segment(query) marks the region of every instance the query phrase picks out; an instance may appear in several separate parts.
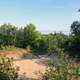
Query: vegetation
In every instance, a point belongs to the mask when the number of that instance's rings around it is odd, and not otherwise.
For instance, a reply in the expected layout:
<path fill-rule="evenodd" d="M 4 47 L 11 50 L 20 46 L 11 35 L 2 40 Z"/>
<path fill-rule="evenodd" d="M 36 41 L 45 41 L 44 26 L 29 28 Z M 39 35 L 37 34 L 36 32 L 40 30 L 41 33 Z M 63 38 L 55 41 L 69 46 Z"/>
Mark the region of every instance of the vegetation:
<path fill-rule="evenodd" d="M 63 47 L 64 51 L 62 52 L 67 53 L 69 53 L 67 54 L 63 54 L 66 55 L 70 54 L 69 55 L 69 57 L 68 56 L 67 57 L 63 56 L 59 56 L 61 57 L 56 61 L 52 61 L 49 63 L 49 67 L 50 67 L 42 77 L 42 80 L 80 80 L 80 63 L 75 61 L 76 59 L 79 60 L 80 58 L 80 22 L 76 21 L 72 23 L 71 28 L 71 34 L 67 37 L 66 41 L 62 41 L 65 43 L 63 43 Z M 71 58 L 69 58 L 70 57 L 72 57 L 72 61 Z M 61 47 L 60 48 L 61 50 Z"/>
<path fill-rule="evenodd" d="M 40 54 L 50 53 L 57 52 L 61 50 L 62 50 L 62 45 L 64 42 L 66 37 L 67 36 L 61 33 L 54 33 L 56 34 L 51 33 L 47 35 L 42 34 L 38 31 L 37 31 L 35 26 L 32 24 L 30 24 L 26 26 L 23 28 L 19 28 L 19 29 L 16 27 L 10 24 L 4 24 L 0 26 L 0 44 L 1 48 L 3 46 L 13 46 L 23 48 L 28 48 L 26 47 L 30 48 L 33 52 L 40 52 Z"/>
<path fill-rule="evenodd" d="M 24 26 L 26 27 L 20 28 L 16 27 L 10 24 L 4 24 L 0 26 L 0 46 L 2 49 L 2 46 L 13 46 L 23 48 L 29 48 L 34 52 L 36 53 L 39 52 L 37 55 L 41 54 L 45 54 L 48 53 L 46 54 L 59 53 L 69 53 L 70 56 L 77 57 L 77 58 L 80 57 L 80 37 L 79 39 L 80 35 L 80 22 L 76 21 L 72 23 L 71 28 L 71 33 L 70 35 L 66 35 L 62 33 L 50 33 L 45 35 L 40 33 L 41 32 L 37 31 L 35 25 L 31 24 Z"/>
<path fill-rule="evenodd" d="M 71 28 L 71 33 L 72 34 L 66 35 L 62 33 L 56 33 L 42 34 L 38 31 L 37 30 L 35 26 L 36 25 L 31 24 L 24 26 L 26 27 L 20 28 L 16 27 L 10 24 L 4 24 L 0 26 L 0 49 L 4 49 L 7 46 L 13 46 L 21 48 L 26 48 L 30 51 L 31 51 L 36 54 L 38 55 L 42 55 L 45 54 L 50 55 L 56 53 L 60 55 L 70 55 L 68 56 L 74 58 L 78 60 L 80 59 L 80 22 L 76 21 L 72 23 Z M 44 76 L 43 74 L 43 79 L 41 80 L 78 80 L 78 77 L 80 77 L 80 65 L 70 60 L 70 61 L 65 59 L 65 56 L 64 58 L 60 58 L 58 61 L 52 62 L 52 65 L 49 71 L 48 70 Z M 18 77 L 17 74 L 16 70 L 12 68 L 12 65 L 10 60 L 1 56 L 0 57 L 1 60 L 0 65 L 0 79 L 3 80 L 17 80 Z"/>
<path fill-rule="evenodd" d="M 18 75 L 17 69 L 14 68 L 12 62 L 12 60 L 4 56 L 2 55 L 4 54 L 0 54 L 0 80 L 19 80 Z"/>
<path fill-rule="evenodd" d="M 50 61 L 49 64 L 49 68 L 46 72 L 42 77 L 41 80 L 80 80 L 80 63 L 74 63 L 76 62 L 69 59 L 62 57 L 56 61 Z"/>
<path fill-rule="evenodd" d="M 76 21 L 72 23 L 71 28 L 71 34 L 70 34 L 65 42 L 64 46 L 66 47 L 64 47 L 65 49 L 65 50 L 71 57 L 76 58 L 80 58 L 80 22 Z"/>

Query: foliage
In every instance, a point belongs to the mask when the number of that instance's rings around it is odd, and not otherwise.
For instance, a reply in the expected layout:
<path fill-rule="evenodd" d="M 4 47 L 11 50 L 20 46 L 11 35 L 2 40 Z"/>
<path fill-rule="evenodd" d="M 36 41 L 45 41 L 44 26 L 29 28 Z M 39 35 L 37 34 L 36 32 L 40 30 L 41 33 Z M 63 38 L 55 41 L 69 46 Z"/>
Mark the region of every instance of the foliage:
<path fill-rule="evenodd" d="M 16 37 L 15 44 L 16 47 L 24 48 L 25 47 L 24 38 L 24 29 L 23 28 L 19 28 L 16 33 Z"/>
<path fill-rule="evenodd" d="M 10 24 L 4 24 L 0 26 L 0 44 L 5 46 L 6 45 L 14 45 L 15 43 L 16 31 L 17 28 L 14 26 Z"/>
<path fill-rule="evenodd" d="M 46 53 L 50 54 L 55 53 L 59 53 L 63 52 L 64 49 L 63 44 L 64 43 L 66 38 L 67 38 L 67 36 L 61 33 L 54 33 L 56 34 L 50 33 L 45 35 L 40 33 L 40 32 L 36 30 L 36 26 L 32 24 L 27 25 L 23 28 L 18 28 L 10 24 L 4 24 L 0 26 L 0 48 L 3 49 L 5 45 L 6 46 L 13 46 L 23 48 L 27 48 L 29 46 L 31 50 L 35 53 L 39 53 L 36 55 L 41 54 L 46 54 Z"/>
<path fill-rule="evenodd" d="M 45 35 L 40 33 L 36 28 L 36 26 L 32 24 L 26 25 L 26 26 L 22 28 L 18 28 L 10 24 L 4 24 L 0 26 L 0 49 L 4 49 L 8 47 L 5 46 L 13 46 L 22 48 L 26 48 L 27 50 L 33 52 L 38 54 L 36 55 L 51 54 L 58 53 L 62 55 L 61 53 L 67 53 L 72 57 L 76 57 L 80 59 L 80 22 L 76 21 L 71 24 L 71 34 L 69 35 L 65 35 L 62 33 L 56 33 L 52 34 L 54 33 L 45 34 Z M 70 60 L 70 61 L 66 59 L 63 57 L 59 59 L 60 60 L 54 62 L 54 61 L 50 64 L 52 64 L 50 70 L 47 71 L 45 75 L 43 75 L 42 80 L 78 80 L 78 77 L 80 77 L 80 64 L 76 64 L 76 63 Z M 18 76 L 17 77 L 17 72 L 12 66 L 11 60 L 0 55 L 0 79 L 3 80 L 17 80 Z"/>
<path fill-rule="evenodd" d="M 32 52 L 37 53 L 37 55 L 42 54 L 47 54 L 60 53 L 58 54 L 63 53 L 69 53 L 70 56 L 77 57 L 75 56 L 80 57 L 79 53 L 80 55 L 80 22 L 76 21 L 72 23 L 71 26 L 71 34 L 69 35 L 65 35 L 62 33 L 50 33 L 45 35 L 40 33 L 36 28 L 36 26 L 32 24 L 26 25 L 26 26 L 22 28 L 18 28 L 10 24 L 4 24 L 0 26 L 0 47 L 1 49 L 5 47 L 3 46 L 13 46 L 23 48 L 28 48 L 29 45 L 29 50 L 30 48 Z"/>
<path fill-rule="evenodd" d="M 49 39 L 48 37 L 49 43 L 48 52 L 53 53 L 62 53 L 64 49 L 63 50 L 64 46 L 63 45 L 67 37 L 67 36 L 61 33 L 57 33 L 53 34 L 50 34 L 48 35 Z"/>
<path fill-rule="evenodd" d="M 42 35 L 41 39 L 38 41 L 38 45 L 35 50 L 34 53 L 37 55 L 43 55 L 48 53 L 48 39 L 47 35 Z"/>
<path fill-rule="evenodd" d="M 43 75 L 41 80 L 80 80 L 80 63 L 76 63 L 73 61 L 63 57 L 62 56 L 59 60 L 50 62 L 49 65 L 50 68 L 48 69 L 44 75 Z M 50 65 L 51 65 L 51 66 L 50 67 Z"/>
<path fill-rule="evenodd" d="M 80 22 L 76 21 L 74 21 L 71 26 L 71 33 L 77 36 L 80 36 Z"/>
<path fill-rule="evenodd" d="M 65 42 L 64 46 L 66 47 L 64 47 L 66 52 L 72 57 L 77 58 L 77 59 L 80 58 L 80 22 L 76 21 L 72 23 L 71 28 L 71 34 L 70 34 Z"/>
<path fill-rule="evenodd" d="M 0 55 L 0 80 L 19 80 L 18 77 L 17 69 L 14 68 L 12 62 L 12 60 L 6 57 L 1 54 Z"/>
<path fill-rule="evenodd" d="M 32 49 L 36 49 L 34 48 L 38 47 L 39 43 L 39 41 L 41 38 L 41 34 L 37 31 L 35 26 L 32 24 L 30 24 L 25 27 L 24 28 L 24 40 L 25 46 L 26 48 L 29 44 L 32 48 Z"/>

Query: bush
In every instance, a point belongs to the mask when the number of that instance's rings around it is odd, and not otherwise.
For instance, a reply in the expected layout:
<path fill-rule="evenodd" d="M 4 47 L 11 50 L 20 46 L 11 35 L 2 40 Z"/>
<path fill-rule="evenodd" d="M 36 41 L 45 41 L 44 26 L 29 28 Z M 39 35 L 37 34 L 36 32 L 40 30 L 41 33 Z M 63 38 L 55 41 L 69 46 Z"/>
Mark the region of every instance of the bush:
<path fill-rule="evenodd" d="M 19 80 L 18 77 L 17 69 L 14 68 L 12 63 L 12 59 L 10 59 L 1 54 L 0 55 L 0 80 Z"/>
<path fill-rule="evenodd" d="M 74 61 L 66 59 L 66 58 L 63 57 L 61 58 L 57 61 L 54 62 L 54 61 L 48 65 L 52 65 L 50 67 L 42 77 L 42 80 L 80 80 L 80 64 L 79 63 L 75 63 Z"/>

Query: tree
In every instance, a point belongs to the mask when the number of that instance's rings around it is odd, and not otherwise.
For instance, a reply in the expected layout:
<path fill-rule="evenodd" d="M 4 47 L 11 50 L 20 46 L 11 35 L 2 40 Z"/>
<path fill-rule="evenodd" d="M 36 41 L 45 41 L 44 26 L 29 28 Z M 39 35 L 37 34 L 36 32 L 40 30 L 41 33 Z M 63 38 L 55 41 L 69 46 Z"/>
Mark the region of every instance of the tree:
<path fill-rule="evenodd" d="M 19 28 L 16 33 L 16 43 L 15 41 L 16 44 L 15 45 L 16 47 L 25 48 L 24 35 L 24 28 Z"/>
<path fill-rule="evenodd" d="M 36 29 L 36 27 L 32 24 L 30 24 L 25 27 L 24 28 L 24 39 L 25 47 L 26 47 L 30 45 L 32 49 L 34 49 L 39 46 L 39 43 L 38 43 L 41 38 L 41 33 L 39 33 Z"/>
<path fill-rule="evenodd" d="M 56 33 L 54 34 L 50 33 L 52 34 L 48 34 L 48 45 L 49 43 L 48 48 L 48 52 L 51 53 L 60 53 L 58 54 L 62 53 L 64 46 L 63 45 L 67 37 L 67 36 L 61 33 Z"/>
<path fill-rule="evenodd" d="M 75 35 L 76 36 L 80 36 L 80 22 L 76 21 L 74 21 L 71 26 L 71 33 Z"/>
<path fill-rule="evenodd" d="M 17 28 L 14 26 L 10 24 L 4 24 L 0 26 L 0 34 L 3 36 L 1 38 L 3 46 L 4 45 L 15 45 L 15 41 L 16 33 Z"/>
<path fill-rule="evenodd" d="M 66 51 L 70 54 L 68 55 L 77 59 L 78 58 L 80 58 L 80 22 L 76 21 L 72 23 L 71 28 L 71 36 L 70 34 L 67 40 L 65 46 L 66 44 L 66 48 L 67 50 Z"/>
<path fill-rule="evenodd" d="M 36 55 L 43 55 L 48 53 L 48 39 L 47 35 L 42 35 L 41 39 L 38 41 L 39 44 L 37 48 L 36 47 L 36 51 L 38 54 Z"/>

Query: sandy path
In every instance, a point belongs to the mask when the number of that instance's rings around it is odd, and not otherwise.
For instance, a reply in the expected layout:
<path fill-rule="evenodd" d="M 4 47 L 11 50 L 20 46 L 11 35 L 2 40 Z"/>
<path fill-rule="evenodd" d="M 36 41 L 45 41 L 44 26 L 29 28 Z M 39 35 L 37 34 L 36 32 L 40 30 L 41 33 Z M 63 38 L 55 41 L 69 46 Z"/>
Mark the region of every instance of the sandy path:
<path fill-rule="evenodd" d="M 46 69 L 46 66 L 40 63 L 40 64 L 36 62 L 38 61 L 39 63 L 39 59 L 33 59 L 31 60 L 25 60 L 15 61 L 14 63 L 16 67 L 17 65 L 20 69 L 19 74 L 22 75 L 23 74 L 29 78 L 39 79 L 40 75 L 39 73 L 40 73 L 44 74 Z"/>
<path fill-rule="evenodd" d="M 26 50 L 18 48 L 11 48 L 9 49 L 8 49 L 4 51 L 0 52 L 6 54 L 7 57 L 11 58 L 12 56 L 13 59 L 17 59 L 17 61 L 14 61 L 14 66 L 18 66 L 20 69 L 19 73 L 20 75 L 24 74 L 26 77 L 30 78 L 39 79 L 40 75 L 39 73 L 40 73 L 44 74 L 46 69 L 46 66 L 42 64 L 42 61 L 41 63 L 40 59 L 26 59 L 22 60 L 24 59 L 20 60 L 20 56 L 18 56 L 26 53 Z M 43 59 L 41 59 L 41 60 L 42 60 Z M 26 79 L 25 78 L 25 80 L 26 80 Z"/>

